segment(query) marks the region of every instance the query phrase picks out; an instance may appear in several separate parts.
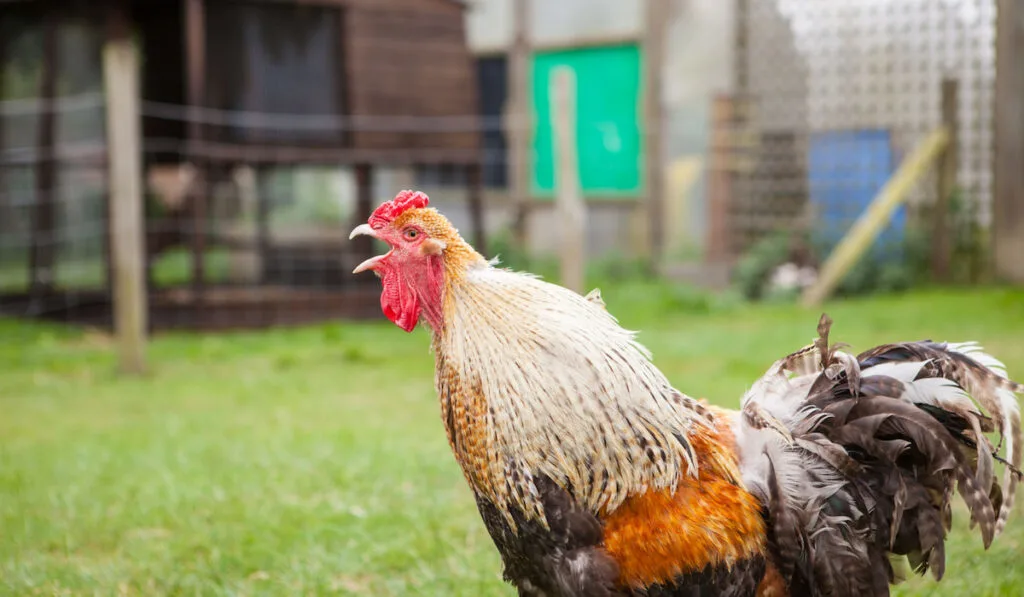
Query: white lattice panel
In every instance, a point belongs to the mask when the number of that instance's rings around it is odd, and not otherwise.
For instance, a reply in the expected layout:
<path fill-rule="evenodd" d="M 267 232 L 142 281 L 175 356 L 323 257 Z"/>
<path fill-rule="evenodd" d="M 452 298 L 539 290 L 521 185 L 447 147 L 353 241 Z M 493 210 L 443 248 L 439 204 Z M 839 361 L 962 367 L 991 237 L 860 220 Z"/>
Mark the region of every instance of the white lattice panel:
<path fill-rule="evenodd" d="M 941 80 L 951 77 L 959 82 L 960 183 L 976 203 L 982 224 L 990 221 L 992 138 L 992 105 L 995 76 L 995 0 L 749 0 L 747 58 L 748 90 L 754 101 L 754 128 L 763 132 L 791 131 L 804 138 L 815 131 L 881 128 L 891 130 L 899 156 L 910 150 L 941 118 Z M 922 184 L 917 199 L 925 197 L 934 189 Z"/>

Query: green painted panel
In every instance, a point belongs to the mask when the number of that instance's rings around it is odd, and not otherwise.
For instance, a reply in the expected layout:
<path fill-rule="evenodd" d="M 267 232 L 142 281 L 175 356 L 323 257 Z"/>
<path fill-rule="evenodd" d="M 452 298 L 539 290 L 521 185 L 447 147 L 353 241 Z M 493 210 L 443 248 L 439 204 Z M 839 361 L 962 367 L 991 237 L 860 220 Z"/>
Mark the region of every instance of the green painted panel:
<path fill-rule="evenodd" d="M 638 196 L 641 190 L 642 146 L 640 131 L 639 101 L 640 89 L 640 49 L 634 44 L 535 53 L 533 61 L 533 104 L 535 112 L 533 190 L 538 197 L 553 197 L 555 182 L 555 151 L 553 143 L 550 91 L 550 79 L 553 68 L 565 65 L 575 70 L 577 83 L 577 146 L 582 190 L 590 197 L 609 197 Z"/>

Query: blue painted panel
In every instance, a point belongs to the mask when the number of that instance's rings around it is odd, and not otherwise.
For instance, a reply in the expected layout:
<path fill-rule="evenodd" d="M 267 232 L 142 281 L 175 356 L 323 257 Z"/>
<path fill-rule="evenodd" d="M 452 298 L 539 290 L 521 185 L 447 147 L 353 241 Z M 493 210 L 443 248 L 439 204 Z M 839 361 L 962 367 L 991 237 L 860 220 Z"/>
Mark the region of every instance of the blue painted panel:
<path fill-rule="evenodd" d="M 834 131 L 812 134 L 809 145 L 808 168 L 810 198 L 818 219 L 817 227 L 818 235 L 817 241 L 827 254 L 848 231 L 855 221 L 865 210 L 894 171 L 895 165 L 890 132 L 886 130 L 855 130 L 851 131 Z M 902 205 L 896 212 L 887 228 L 882 233 L 872 249 L 877 257 L 886 254 L 894 257 L 899 254 L 892 245 L 902 241 L 906 220 L 906 210 Z"/>

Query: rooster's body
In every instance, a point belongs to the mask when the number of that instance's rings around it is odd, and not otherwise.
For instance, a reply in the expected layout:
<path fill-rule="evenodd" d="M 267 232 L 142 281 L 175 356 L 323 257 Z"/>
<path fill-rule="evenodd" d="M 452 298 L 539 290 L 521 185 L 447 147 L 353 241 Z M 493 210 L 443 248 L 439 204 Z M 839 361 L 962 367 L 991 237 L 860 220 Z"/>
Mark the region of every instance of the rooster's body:
<path fill-rule="evenodd" d="M 1020 421 L 1015 393 L 1023 389 L 1007 379 L 1001 364 L 975 346 L 924 342 L 884 345 L 854 357 L 828 345 L 829 319 L 822 317 L 816 343 L 779 361 L 746 393 L 739 411 L 713 409 L 673 388 L 632 334 L 619 326 L 596 294 L 586 297 L 528 275 L 496 268 L 471 248 L 420 193 L 405 193 L 378 209 L 368 223 L 354 231 L 383 239 L 393 250 L 356 268 L 374 270 L 383 278 L 382 306 L 386 315 L 408 332 L 422 316 L 432 329 L 440 410 L 450 445 L 475 496 L 481 516 L 503 559 L 506 579 L 524 595 L 551 597 L 717 595 L 885 595 L 900 573 L 898 557 L 941 578 L 952 493 L 959 490 L 987 546 L 1002 527 L 1011 508 L 1021 458 Z M 1005 460 L 984 434 L 997 431 Z M 1002 479 L 996 480 L 995 461 L 1008 465 Z"/>

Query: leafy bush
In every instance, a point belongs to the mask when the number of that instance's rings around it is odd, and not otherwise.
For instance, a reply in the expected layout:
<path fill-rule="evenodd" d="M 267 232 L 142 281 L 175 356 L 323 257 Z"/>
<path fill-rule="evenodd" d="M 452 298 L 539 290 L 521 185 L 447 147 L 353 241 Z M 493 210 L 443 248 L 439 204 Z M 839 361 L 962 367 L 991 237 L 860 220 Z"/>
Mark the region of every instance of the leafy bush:
<path fill-rule="evenodd" d="M 956 190 L 950 201 L 950 225 L 953 238 L 952 246 L 951 275 L 952 281 L 960 283 L 975 283 L 986 274 L 990 246 L 987 230 L 980 225 L 977 210 L 978 202 L 969 199 L 960 188 Z"/>
<path fill-rule="evenodd" d="M 887 244 L 878 243 L 854 265 L 835 290 L 835 296 L 858 296 L 882 292 L 902 291 L 930 282 L 931 221 L 918 218 L 907 226 L 901 240 Z M 734 272 L 734 282 L 740 294 L 751 300 L 791 300 L 798 295 L 800 289 L 774 290 L 770 283 L 773 274 L 779 266 L 797 260 L 794 256 L 800 246 L 809 246 L 815 264 L 824 262 L 835 239 L 812 239 L 805 233 L 777 233 L 761 240 L 742 256 Z M 959 190 L 950 202 L 950 233 L 952 237 L 952 280 L 956 282 L 976 282 L 987 259 L 987 248 L 984 230 L 979 224 L 973 208 L 977 203 L 967 200 Z"/>
<path fill-rule="evenodd" d="M 772 273 L 777 267 L 789 261 L 791 253 L 792 233 L 776 233 L 759 241 L 746 253 L 740 258 L 733 275 L 734 281 L 740 293 L 745 297 L 751 300 L 758 300 L 766 298 Z"/>

